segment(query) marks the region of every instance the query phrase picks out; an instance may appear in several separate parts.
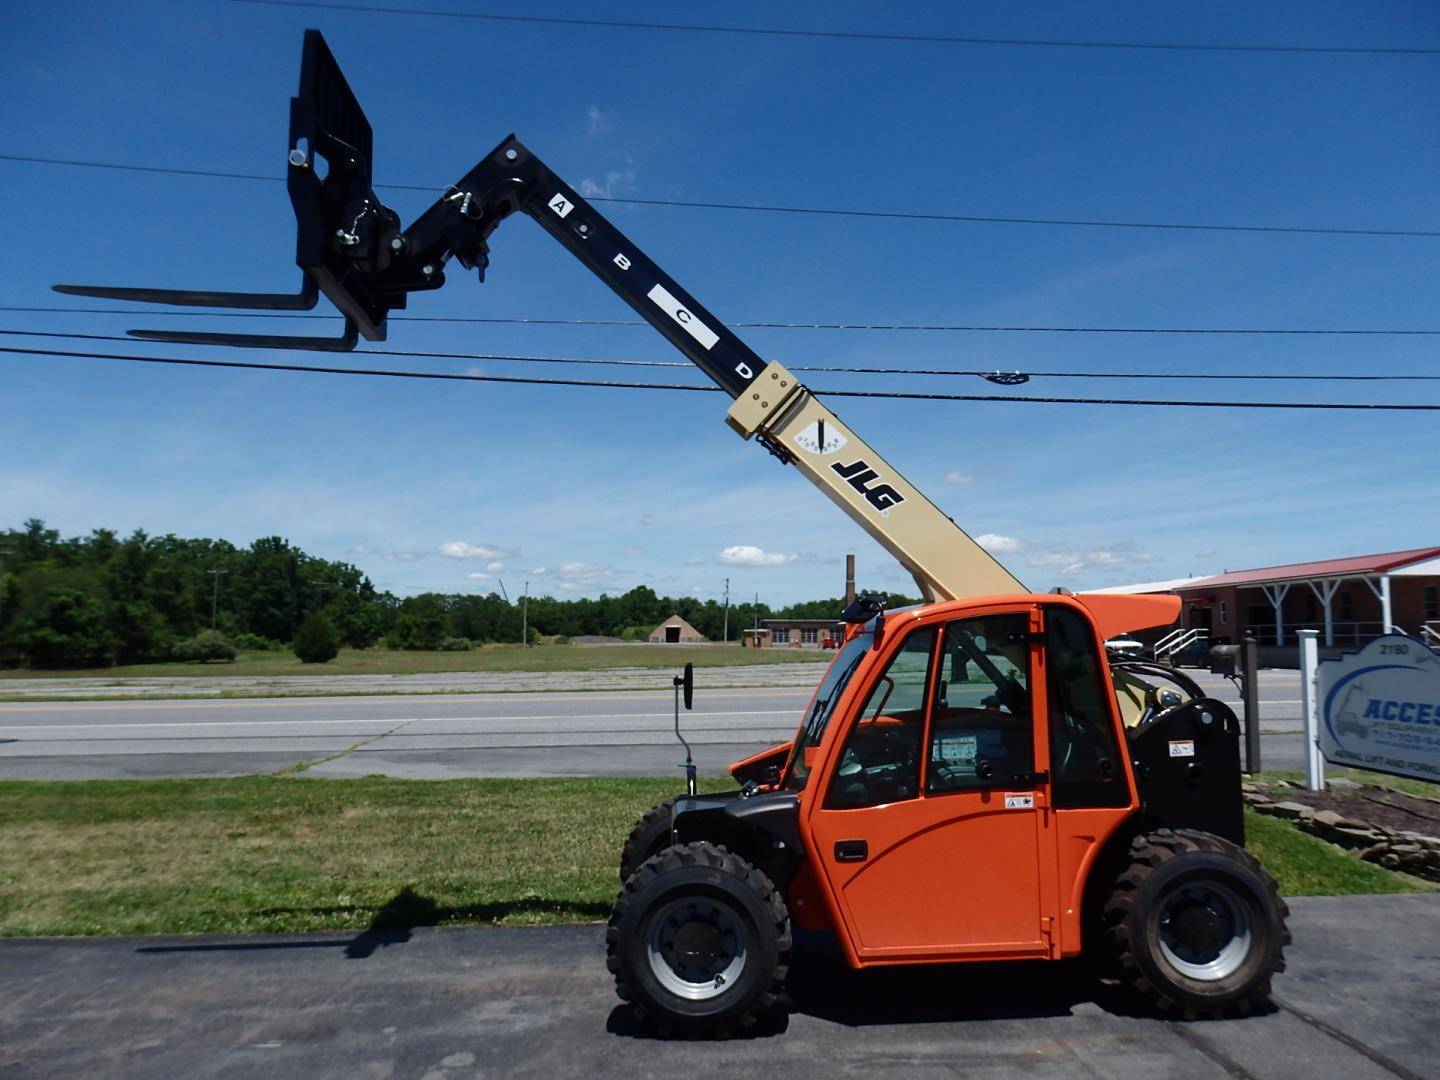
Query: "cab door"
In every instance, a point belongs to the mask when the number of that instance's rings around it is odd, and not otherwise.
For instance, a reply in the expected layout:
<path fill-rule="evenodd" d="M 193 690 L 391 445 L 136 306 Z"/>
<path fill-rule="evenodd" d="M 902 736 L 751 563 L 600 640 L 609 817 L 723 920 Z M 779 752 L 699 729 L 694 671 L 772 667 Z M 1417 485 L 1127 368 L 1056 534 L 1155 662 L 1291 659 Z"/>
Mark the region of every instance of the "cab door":
<path fill-rule="evenodd" d="M 1049 954 L 1050 937 L 1044 899 L 1056 885 L 1045 776 L 1037 767 L 1031 687 L 1042 685 L 1039 612 L 1034 607 L 1011 607 L 914 628 L 902 641 L 839 739 L 837 756 L 825 771 L 825 791 L 807 808 L 808 841 L 857 962 Z M 1048 760 L 1043 738 L 1038 752 Z"/>

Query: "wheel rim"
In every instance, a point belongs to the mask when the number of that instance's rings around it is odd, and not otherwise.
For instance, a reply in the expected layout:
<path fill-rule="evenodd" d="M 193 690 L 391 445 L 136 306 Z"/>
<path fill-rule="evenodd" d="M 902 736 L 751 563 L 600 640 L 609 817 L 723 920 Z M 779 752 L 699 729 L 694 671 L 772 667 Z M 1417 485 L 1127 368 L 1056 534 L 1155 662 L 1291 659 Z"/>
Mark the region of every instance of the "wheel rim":
<path fill-rule="evenodd" d="M 1250 909 L 1231 888 L 1217 881 L 1184 883 L 1167 894 L 1159 912 L 1158 933 L 1160 949 L 1167 961 L 1181 974 L 1199 981 L 1214 981 L 1226 978 L 1240 968 L 1250 951 L 1253 936 Z"/>
<path fill-rule="evenodd" d="M 655 978 L 666 990 L 682 998 L 697 1001 L 717 997 L 733 986 L 743 970 L 746 962 L 744 927 L 740 917 L 729 905 L 706 897 L 691 897 L 669 902 L 652 919 L 647 949 L 648 964 Z"/>

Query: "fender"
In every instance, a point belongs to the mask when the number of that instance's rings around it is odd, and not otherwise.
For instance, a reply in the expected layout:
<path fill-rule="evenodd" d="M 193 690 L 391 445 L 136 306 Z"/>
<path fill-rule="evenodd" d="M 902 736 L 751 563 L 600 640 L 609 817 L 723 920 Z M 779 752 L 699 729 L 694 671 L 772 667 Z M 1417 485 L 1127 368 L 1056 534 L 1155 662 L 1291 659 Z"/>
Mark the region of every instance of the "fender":
<path fill-rule="evenodd" d="M 765 872 L 780 890 L 786 890 L 805 857 L 798 824 L 798 798 L 795 792 L 767 792 L 749 796 L 735 792 L 682 797 L 676 801 L 672 823 L 672 842 L 678 845 L 696 840 L 720 844 L 741 855 Z"/>

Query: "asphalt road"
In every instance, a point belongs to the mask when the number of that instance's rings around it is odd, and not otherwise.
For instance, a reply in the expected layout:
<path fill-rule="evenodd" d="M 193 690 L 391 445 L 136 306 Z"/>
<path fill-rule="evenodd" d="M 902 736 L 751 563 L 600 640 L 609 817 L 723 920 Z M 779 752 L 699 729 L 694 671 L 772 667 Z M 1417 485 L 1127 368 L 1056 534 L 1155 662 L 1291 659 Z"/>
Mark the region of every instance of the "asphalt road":
<path fill-rule="evenodd" d="M 683 754 L 673 735 L 673 694 L 665 690 L 570 693 L 524 693 L 158 701 L 0 703 L 0 778 L 69 779 L 245 775 L 311 762 L 315 776 L 352 776 L 378 773 L 415 779 L 478 776 L 675 775 Z M 794 687 L 747 689 L 703 687 L 704 671 L 693 712 L 682 714 L 682 727 L 703 773 L 716 774 L 732 761 L 792 736 L 811 691 Z M 1267 671 L 1261 673 L 1262 761 L 1269 768 L 1301 768 L 1297 672 Z M 1196 676 L 1210 693 L 1236 703 L 1230 683 L 1215 676 Z"/>
<path fill-rule="evenodd" d="M 704 1076 L 979 1078 L 1162 1080 L 1359 1080 L 1440 1076 L 1440 1026 L 1434 1023 L 1440 992 L 1440 896 L 1413 895 L 1294 900 L 1289 970 L 1275 981 L 1275 1006 L 1245 1019 L 1180 1024 L 1135 1012 L 1128 995 L 1093 982 L 1078 964 L 1013 964 L 851 972 L 838 962 L 827 938 L 811 939 L 791 969 L 792 1015 L 747 1038 L 718 1043 L 657 1041 L 618 1004 L 604 966 L 602 928 L 592 926 L 521 929 L 459 928 L 288 936 L 0 941 L 0 1074 L 16 1077 L 412 1077 L 421 1080 L 515 1077 L 623 1077 L 627 1080 Z"/>

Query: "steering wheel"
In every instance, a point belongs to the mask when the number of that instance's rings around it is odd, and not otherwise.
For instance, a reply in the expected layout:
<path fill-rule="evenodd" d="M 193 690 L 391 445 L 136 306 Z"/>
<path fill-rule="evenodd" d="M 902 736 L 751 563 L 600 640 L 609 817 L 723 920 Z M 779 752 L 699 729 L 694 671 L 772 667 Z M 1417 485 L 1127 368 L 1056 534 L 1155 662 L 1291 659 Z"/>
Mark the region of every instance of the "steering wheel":
<path fill-rule="evenodd" d="M 918 749 L 913 739 L 897 730 L 878 729 L 868 733 L 866 738 L 847 744 L 835 777 L 847 788 L 847 802 L 855 806 L 872 805 L 893 799 L 909 798 L 915 794 L 914 785 L 918 775 Z"/>

